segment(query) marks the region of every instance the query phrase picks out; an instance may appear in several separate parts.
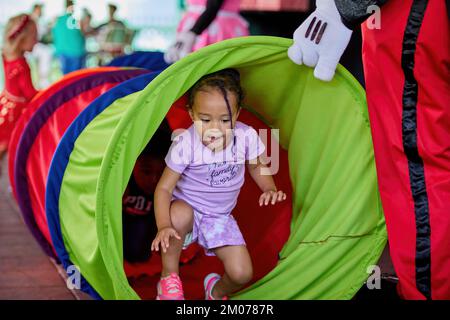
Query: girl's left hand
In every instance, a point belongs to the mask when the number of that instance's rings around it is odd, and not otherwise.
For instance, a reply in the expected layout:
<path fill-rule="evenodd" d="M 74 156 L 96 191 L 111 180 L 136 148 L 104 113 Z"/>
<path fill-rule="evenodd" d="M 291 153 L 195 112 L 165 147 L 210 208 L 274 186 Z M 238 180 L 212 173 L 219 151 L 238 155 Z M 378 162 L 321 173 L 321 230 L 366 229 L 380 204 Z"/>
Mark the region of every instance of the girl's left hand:
<path fill-rule="evenodd" d="M 271 191 L 273 190 L 265 192 L 260 196 L 259 201 L 259 205 L 262 206 L 263 204 L 267 206 L 269 203 L 269 202 L 273 205 L 286 199 L 286 194 L 282 191 Z"/>

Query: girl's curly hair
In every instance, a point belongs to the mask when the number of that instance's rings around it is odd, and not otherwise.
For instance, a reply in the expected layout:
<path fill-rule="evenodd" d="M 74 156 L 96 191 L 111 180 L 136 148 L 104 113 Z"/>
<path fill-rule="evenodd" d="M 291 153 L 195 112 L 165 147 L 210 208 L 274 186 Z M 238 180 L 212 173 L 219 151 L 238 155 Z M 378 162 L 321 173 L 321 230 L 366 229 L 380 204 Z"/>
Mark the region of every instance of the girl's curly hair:
<path fill-rule="evenodd" d="M 189 107 L 193 106 L 195 96 L 198 91 L 203 91 L 207 88 L 214 88 L 220 90 L 224 95 L 225 100 L 228 101 L 228 92 L 234 94 L 236 98 L 238 108 L 240 107 L 243 101 L 244 97 L 244 92 L 240 84 L 240 74 L 236 69 L 228 68 L 204 76 L 197 81 L 193 87 L 189 90 L 188 95 Z"/>
<path fill-rule="evenodd" d="M 204 76 L 198 80 L 194 86 L 189 90 L 188 95 L 188 107 L 191 109 L 194 103 L 195 96 L 198 91 L 204 91 L 208 88 L 213 88 L 219 90 L 222 94 L 227 105 L 228 111 L 230 118 L 231 128 L 234 128 L 232 117 L 231 106 L 229 102 L 228 93 L 234 94 L 236 98 L 237 102 L 237 106 L 238 110 L 241 106 L 244 98 L 244 92 L 241 86 L 240 81 L 240 76 L 239 72 L 235 69 L 227 68 Z"/>

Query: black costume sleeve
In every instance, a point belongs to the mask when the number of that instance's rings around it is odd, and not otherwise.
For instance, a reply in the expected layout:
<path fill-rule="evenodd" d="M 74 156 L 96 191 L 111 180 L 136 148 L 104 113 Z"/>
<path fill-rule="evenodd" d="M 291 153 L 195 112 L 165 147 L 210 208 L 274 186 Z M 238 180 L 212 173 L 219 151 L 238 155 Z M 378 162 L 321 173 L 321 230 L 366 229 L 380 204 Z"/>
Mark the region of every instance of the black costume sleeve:
<path fill-rule="evenodd" d="M 212 22 L 216 17 L 218 12 L 223 4 L 224 0 L 208 0 L 206 5 L 206 9 L 205 10 L 200 16 L 193 27 L 192 27 L 191 31 L 198 35 L 200 35 Z"/>
<path fill-rule="evenodd" d="M 450 19 L 450 0 L 446 0 L 447 14 L 449 21 Z"/>
<path fill-rule="evenodd" d="M 352 30 L 367 19 L 372 13 L 370 11 L 368 14 L 367 10 L 369 6 L 375 5 L 380 7 L 385 4 L 389 0 L 335 0 L 336 6 L 341 16 L 342 21 L 344 25 L 348 28 Z"/>

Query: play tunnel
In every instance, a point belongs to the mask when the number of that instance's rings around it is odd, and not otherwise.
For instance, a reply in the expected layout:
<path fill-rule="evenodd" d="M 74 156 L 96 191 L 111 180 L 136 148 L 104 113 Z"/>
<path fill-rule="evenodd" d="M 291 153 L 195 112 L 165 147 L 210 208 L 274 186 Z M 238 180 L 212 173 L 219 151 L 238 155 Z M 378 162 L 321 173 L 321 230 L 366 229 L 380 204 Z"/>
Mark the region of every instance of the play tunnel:
<path fill-rule="evenodd" d="M 287 192 L 288 200 L 275 206 L 260 208 L 257 203 L 260 191 L 248 175 L 233 213 L 246 240 L 254 267 L 254 278 L 248 287 L 234 295 L 231 299 L 351 299 L 368 277 L 368 266 L 376 264 L 386 243 L 386 232 L 378 190 L 371 137 L 364 92 L 355 79 L 340 66 L 333 81 L 328 84 L 315 79 L 310 68 L 293 64 L 286 55 L 291 40 L 269 37 L 249 37 L 229 40 L 201 49 L 162 71 L 141 75 L 110 89 L 88 105 L 68 127 L 54 152 L 48 175 L 45 204 L 48 227 L 55 251 L 65 267 L 76 265 L 82 274 L 82 288 L 96 298 L 109 299 L 154 299 L 161 257 L 154 253 L 146 264 L 147 276 L 143 282 L 130 282 L 123 256 L 122 217 L 122 196 L 129 180 L 136 160 L 163 121 L 167 121 L 172 131 L 191 125 L 185 106 L 185 92 L 203 75 L 230 67 L 239 69 L 246 97 L 239 120 L 257 129 L 266 129 L 266 143 L 278 188 Z M 210 272 L 222 272 L 221 264 L 216 257 L 208 257 L 201 251 L 179 268 L 187 299 L 203 299 L 202 279 Z"/>
<path fill-rule="evenodd" d="M 131 78 L 147 73 L 151 70 L 160 70 L 167 67 L 161 52 L 138 52 L 114 59 L 109 66 L 84 69 L 68 74 L 44 90 L 40 91 L 28 105 L 16 124 L 11 136 L 8 152 L 8 159 L 9 177 L 12 191 L 21 211 L 25 223 L 45 253 L 59 262 L 59 258 L 55 253 L 48 228 L 45 210 L 45 193 L 47 176 L 50 164 L 54 151 L 66 129 L 82 110 L 98 97 L 113 87 Z"/>
<path fill-rule="evenodd" d="M 161 52 L 152 52 L 139 51 L 126 55 L 117 57 L 112 60 L 107 66 L 114 67 L 132 67 L 139 68 L 156 71 L 166 69 L 169 65 L 165 62 L 164 58 L 164 54 Z"/>
<path fill-rule="evenodd" d="M 70 73 L 44 90 L 40 91 L 27 106 L 20 118 L 18 120 L 11 135 L 8 151 L 8 158 L 9 178 L 14 196 L 17 200 L 14 175 L 15 163 L 15 157 L 18 145 L 24 129 L 33 115 L 42 105 L 46 100 L 59 91 L 64 90 L 65 87 L 74 82 L 86 76 L 92 75 L 101 72 L 118 70 L 117 66 L 107 68 L 95 68 L 85 69 Z"/>
<path fill-rule="evenodd" d="M 48 255 L 54 256 L 52 245 L 46 219 L 45 208 L 45 196 L 46 182 L 51 160 L 59 141 L 70 124 L 86 106 L 102 94 L 117 85 L 129 79 L 149 71 L 138 69 L 110 70 L 110 67 L 89 72 L 85 72 L 80 78 L 70 77 L 61 81 L 63 83 L 69 83 L 62 89 L 57 91 L 47 99 L 35 110 L 29 109 L 31 116 L 27 121 L 21 133 L 16 149 L 11 150 L 15 155 L 13 170 L 14 181 L 13 189 L 25 222 L 40 245 Z"/>

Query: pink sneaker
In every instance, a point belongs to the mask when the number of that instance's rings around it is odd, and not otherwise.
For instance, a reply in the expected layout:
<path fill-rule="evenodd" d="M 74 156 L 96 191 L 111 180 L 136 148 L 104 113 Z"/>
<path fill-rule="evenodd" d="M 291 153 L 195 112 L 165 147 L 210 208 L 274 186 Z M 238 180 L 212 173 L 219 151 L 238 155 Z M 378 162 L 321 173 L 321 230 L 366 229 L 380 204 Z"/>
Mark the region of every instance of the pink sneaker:
<path fill-rule="evenodd" d="M 181 281 L 177 273 L 170 273 L 168 277 L 161 278 L 157 285 L 157 296 L 156 300 L 184 300 L 184 295 Z"/>
<path fill-rule="evenodd" d="M 204 280 L 205 296 L 205 300 L 216 300 L 212 295 L 212 291 L 215 285 L 221 278 L 221 276 L 215 273 L 211 273 L 206 276 Z M 225 296 L 221 299 L 224 300 L 228 300 L 228 297 Z"/>

